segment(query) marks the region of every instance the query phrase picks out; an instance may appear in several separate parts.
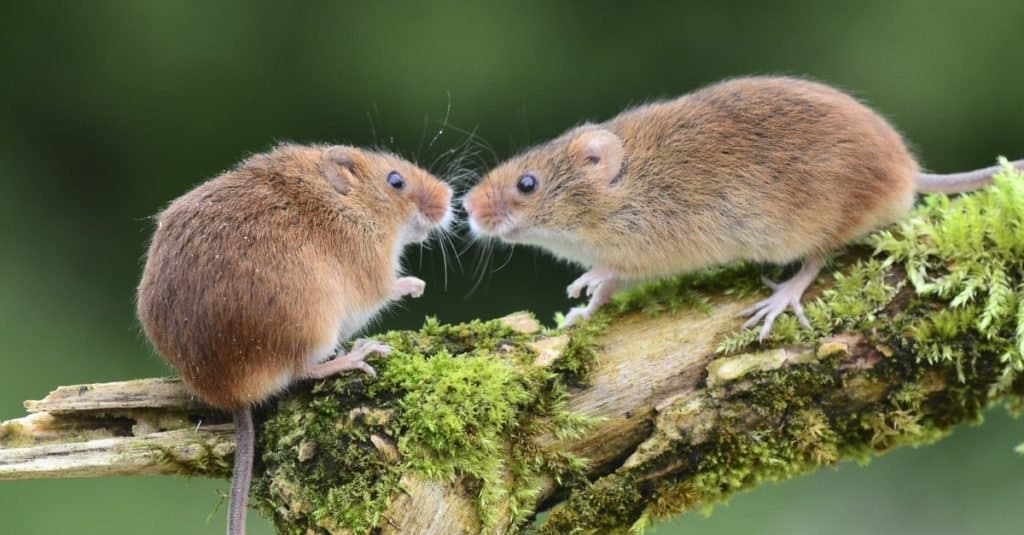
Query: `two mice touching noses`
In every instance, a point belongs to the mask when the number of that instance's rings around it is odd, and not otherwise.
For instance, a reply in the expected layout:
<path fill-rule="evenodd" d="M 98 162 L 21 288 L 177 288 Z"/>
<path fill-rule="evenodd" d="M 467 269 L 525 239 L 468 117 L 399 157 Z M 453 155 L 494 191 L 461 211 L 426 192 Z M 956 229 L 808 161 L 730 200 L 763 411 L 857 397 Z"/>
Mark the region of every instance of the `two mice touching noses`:
<path fill-rule="evenodd" d="M 676 99 L 632 108 L 601 124 L 585 124 L 496 166 L 462 200 L 473 235 L 532 245 L 589 269 L 567 288 L 570 297 L 589 296 L 589 303 L 571 310 L 565 320 L 571 325 L 589 317 L 617 291 L 641 280 L 663 277 L 738 260 L 804 264 L 792 278 L 780 283 L 766 281 L 774 293 L 744 312 L 747 327 L 762 323 L 760 338 L 766 338 L 776 317 L 788 307 L 807 326 L 799 301 L 832 249 L 902 216 L 911 208 L 916 191 L 962 192 L 988 184 L 997 167 L 950 175 L 923 174 L 899 135 L 883 118 L 853 98 L 826 85 L 793 78 L 752 77 L 718 83 Z M 452 222 L 452 189 L 426 171 L 392 154 L 346 146 L 284 144 L 252 157 L 180 197 L 159 214 L 138 291 L 136 312 L 155 349 L 178 370 L 188 388 L 212 407 L 233 412 L 237 445 L 228 516 L 228 534 L 244 534 L 247 496 L 251 480 L 254 434 L 251 407 L 283 391 L 295 381 L 325 378 L 351 369 L 374 375 L 366 357 L 391 351 L 383 344 L 360 338 L 348 352 L 335 352 L 392 301 L 423 294 L 424 281 L 401 275 L 400 257 L 405 245 L 421 242 Z"/>

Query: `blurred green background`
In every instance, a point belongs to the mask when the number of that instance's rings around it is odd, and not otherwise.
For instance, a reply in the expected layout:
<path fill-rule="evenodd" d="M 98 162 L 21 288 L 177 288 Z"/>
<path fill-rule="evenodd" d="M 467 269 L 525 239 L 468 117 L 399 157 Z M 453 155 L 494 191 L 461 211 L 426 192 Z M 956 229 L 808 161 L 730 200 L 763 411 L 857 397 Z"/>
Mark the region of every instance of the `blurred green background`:
<path fill-rule="evenodd" d="M 195 184 L 279 140 L 377 144 L 429 165 L 474 132 L 492 148 L 471 164 L 479 169 L 586 119 L 604 120 L 628 105 L 681 93 L 722 78 L 751 73 L 802 74 L 835 84 L 870 102 L 903 130 L 928 168 L 949 172 L 992 164 L 996 155 L 1024 157 L 1024 1 L 942 2 L 922 0 L 889 2 L 640 3 L 339 3 L 23 2 L 5 5 L 0 26 L 0 339 L 0 420 L 22 415 L 21 400 L 38 398 L 57 385 L 169 374 L 169 370 L 148 348 L 133 317 L 133 294 L 150 228 L 147 217 Z M 1020 533 L 1024 496 L 1024 460 L 1011 451 L 1024 437 L 1024 427 L 997 410 L 980 427 L 959 429 L 952 438 L 929 448 L 899 450 L 862 468 L 853 464 L 741 495 L 708 518 L 691 514 L 656 528 L 658 533 Z M 222 533 L 224 510 L 212 512 L 227 482 L 168 478 L 0 482 L 0 532 L 5 534 L 94 533 Z M 474 254 L 448 269 L 447 288 L 438 251 L 408 253 L 409 270 L 429 281 L 427 295 L 391 313 L 377 328 L 416 327 L 428 313 L 450 322 L 532 308 L 543 318 L 568 307 L 563 288 L 576 272 L 530 250 L 498 250 L 473 293 Z M 250 533 L 269 533 L 269 524 L 253 515 Z M 454 126 L 437 133 L 444 118 Z"/>

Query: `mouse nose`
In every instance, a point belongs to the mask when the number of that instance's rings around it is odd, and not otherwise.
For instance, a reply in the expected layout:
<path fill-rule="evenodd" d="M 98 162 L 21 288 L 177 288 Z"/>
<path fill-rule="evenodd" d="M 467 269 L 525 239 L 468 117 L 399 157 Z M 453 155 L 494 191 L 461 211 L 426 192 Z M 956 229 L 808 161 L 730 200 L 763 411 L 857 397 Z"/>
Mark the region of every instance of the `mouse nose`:
<path fill-rule="evenodd" d="M 444 219 L 450 210 L 451 190 L 447 185 L 439 183 L 437 184 L 426 184 L 414 191 L 413 198 L 421 215 L 433 223 L 439 223 Z"/>
<path fill-rule="evenodd" d="M 463 208 L 466 212 L 469 217 L 473 217 L 475 209 L 474 205 L 471 198 L 468 195 L 463 198 L 461 203 Z"/>

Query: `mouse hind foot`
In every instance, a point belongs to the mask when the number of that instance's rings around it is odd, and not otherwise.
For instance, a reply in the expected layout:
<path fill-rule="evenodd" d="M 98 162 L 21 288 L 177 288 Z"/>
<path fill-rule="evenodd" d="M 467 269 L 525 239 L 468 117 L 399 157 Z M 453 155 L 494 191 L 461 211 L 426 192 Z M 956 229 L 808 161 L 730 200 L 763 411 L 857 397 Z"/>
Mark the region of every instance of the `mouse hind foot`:
<path fill-rule="evenodd" d="M 391 352 L 391 348 L 385 344 L 367 339 L 357 339 L 350 351 L 325 362 L 310 366 L 302 373 L 303 377 L 309 379 L 320 379 L 351 370 L 359 370 L 371 376 L 376 376 L 375 370 L 365 362 L 366 358 L 373 354 L 387 355 Z"/>
<path fill-rule="evenodd" d="M 824 259 L 819 257 L 810 257 L 805 259 L 800 270 L 790 278 L 780 283 L 776 283 L 766 279 L 761 280 L 774 291 L 771 296 L 740 312 L 737 316 L 750 317 L 741 327 L 746 328 L 762 323 L 762 327 L 758 336 L 758 340 L 763 342 L 769 335 L 773 324 L 778 315 L 788 308 L 792 309 L 798 320 L 804 327 L 811 327 L 803 311 L 800 301 L 803 294 L 814 280 L 819 272 L 825 264 Z"/>

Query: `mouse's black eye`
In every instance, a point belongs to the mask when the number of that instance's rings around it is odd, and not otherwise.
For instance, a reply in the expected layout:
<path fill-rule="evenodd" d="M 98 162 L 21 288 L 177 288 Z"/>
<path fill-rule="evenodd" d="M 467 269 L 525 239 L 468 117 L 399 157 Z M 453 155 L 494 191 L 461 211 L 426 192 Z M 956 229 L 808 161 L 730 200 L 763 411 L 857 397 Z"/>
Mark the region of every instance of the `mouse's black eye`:
<path fill-rule="evenodd" d="M 532 193 L 536 189 L 538 182 L 537 178 L 533 174 L 527 173 L 520 176 L 517 185 L 517 189 L 522 193 L 527 194 Z"/>
<path fill-rule="evenodd" d="M 390 186 L 396 189 L 402 189 L 405 184 L 404 180 L 401 174 L 396 171 L 391 171 L 387 176 L 387 181 Z"/>

